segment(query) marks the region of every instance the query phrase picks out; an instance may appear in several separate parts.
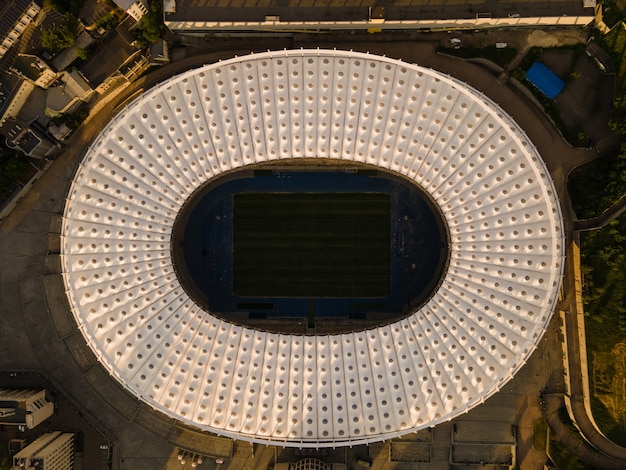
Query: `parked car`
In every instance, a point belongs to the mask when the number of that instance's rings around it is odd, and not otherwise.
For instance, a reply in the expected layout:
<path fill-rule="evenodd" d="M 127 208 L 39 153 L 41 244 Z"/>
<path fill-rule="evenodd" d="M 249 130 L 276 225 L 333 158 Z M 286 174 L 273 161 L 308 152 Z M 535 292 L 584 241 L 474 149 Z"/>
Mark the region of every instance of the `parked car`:
<path fill-rule="evenodd" d="M 455 49 L 460 49 L 461 45 L 461 41 L 460 39 L 455 37 L 450 39 L 450 45 Z"/>

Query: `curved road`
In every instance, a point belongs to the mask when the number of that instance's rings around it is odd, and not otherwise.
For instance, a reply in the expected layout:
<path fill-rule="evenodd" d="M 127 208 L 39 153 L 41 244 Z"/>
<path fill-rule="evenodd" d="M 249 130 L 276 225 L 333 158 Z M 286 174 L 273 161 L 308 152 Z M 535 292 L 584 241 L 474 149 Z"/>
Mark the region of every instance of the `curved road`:
<path fill-rule="evenodd" d="M 598 229 L 603 227 L 626 211 L 626 194 L 625 194 L 608 209 L 599 216 L 595 218 L 580 220 L 576 220 L 574 223 L 574 230 L 578 231 L 582 231 Z"/>

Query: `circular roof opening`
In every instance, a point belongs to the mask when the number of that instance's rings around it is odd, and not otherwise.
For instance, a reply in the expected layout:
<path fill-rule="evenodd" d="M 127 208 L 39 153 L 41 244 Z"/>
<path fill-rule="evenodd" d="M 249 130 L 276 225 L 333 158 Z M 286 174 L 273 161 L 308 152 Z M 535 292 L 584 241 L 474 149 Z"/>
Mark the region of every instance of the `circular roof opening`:
<path fill-rule="evenodd" d="M 205 430 L 247 441 L 302 447 L 358 445 L 387 439 L 452 419 L 474 407 L 496 392 L 522 367 L 542 336 L 557 301 L 563 266 L 563 231 L 560 210 L 551 179 L 537 151 L 521 129 L 501 108 L 467 85 L 435 71 L 383 57 L 344 51 L 301 50 L 272 52 L 236 58 L 182 73 L 140 96 L 111 121 L 89 149 L 72 182 L 65 209 L 62 232 L 63 277 L 71 310 L 83 335 L 103 366 L 129 391 L 165 415 Z M 428 192 L 439 208 L 450 233 L 449 261 L 436 292 L 409 316 L 383 326 L 341 334 L 307 335 L 270 333 L 223 320 L 202 308 L 182 287 L 172 262 L 172 227 L 184 203 L 207 181 L 231 170 L 273 161 L 303 161 L 309 159 L 373 165 L 411 180 Z"/>
<path fill-rule="evenodd" d="M 395 175 L 368 165 L 330 165 L 311 159 L 307 165 L 265 164 L 251 170 L 231 172 L 212 180 L 189 198 L 180 211 L 173 228 L 172 257 L 178 278 L 190 297 L 206 310 L 223 319 L 262 330 L 287 333 L 320 334 L 347 332 L 383 325 L 407 316 L 426 302 L 441 282 L 443 271 L 448 261 L 448 233 L 437 205 L 419 186 Z"/>

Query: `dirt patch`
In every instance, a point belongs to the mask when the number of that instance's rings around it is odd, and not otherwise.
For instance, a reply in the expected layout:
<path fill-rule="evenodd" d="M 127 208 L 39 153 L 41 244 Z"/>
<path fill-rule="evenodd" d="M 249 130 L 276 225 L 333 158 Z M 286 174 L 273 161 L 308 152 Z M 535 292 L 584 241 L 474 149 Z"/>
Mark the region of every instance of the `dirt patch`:
<path fill-rule="evenodd" d="M 528 47 L 542 47 L 546 48 L 551 47 L 559 47 L 579 44 L 586 41 L 585 33 L 582 31 L 562 31 L 554 32 L 538 30 L 533 30 L 528 36 Z"/>
<path fill-rule="evenodd" d="M 592 366 L 594 394 L 597 399 L 601 401 L 606 408 L 613 420 L 621 426 L 626 428 L 626 342 L 620 342 L 614 346 L 610 352 L 602 353 L 593 353 Z"/>
<path fill-rule="evenodd" d="M 571 72 L 577 58 L 577 55 L 573 49 L 555 49 L 545 51 L 541 56 L 541 60 L 549 69 L 563 80 L 568 81 Z"/>

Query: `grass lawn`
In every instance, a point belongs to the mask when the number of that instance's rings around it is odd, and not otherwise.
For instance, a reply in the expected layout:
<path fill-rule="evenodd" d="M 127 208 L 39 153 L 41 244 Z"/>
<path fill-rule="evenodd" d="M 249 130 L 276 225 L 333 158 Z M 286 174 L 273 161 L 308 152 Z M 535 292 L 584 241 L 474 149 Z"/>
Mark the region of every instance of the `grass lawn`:
<path fill-rule="evenodd" d="M 575 456 L 570 453 L 568 449 L 555 439 L 550 440 L 549 456 L 559 470 L 590 470 Z"/>
<path fill-rule="evenodd" d="M 536 450 L 541 451 L 546 451 L 548 427 L 546 423 L 542 418 L 534 424 L 533 429 L 533 446 Z"/>
<path fill-rule="evenodd" d="M 381 193 L 238 193 L 233 198 L 233 290 L 236 295 L 254 297 L 380 297 L 390 293 L 391 260 L 390 255 L 391 205 L 389 195 Z"/>

